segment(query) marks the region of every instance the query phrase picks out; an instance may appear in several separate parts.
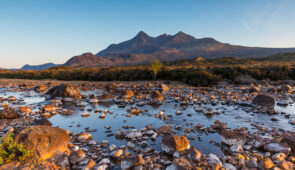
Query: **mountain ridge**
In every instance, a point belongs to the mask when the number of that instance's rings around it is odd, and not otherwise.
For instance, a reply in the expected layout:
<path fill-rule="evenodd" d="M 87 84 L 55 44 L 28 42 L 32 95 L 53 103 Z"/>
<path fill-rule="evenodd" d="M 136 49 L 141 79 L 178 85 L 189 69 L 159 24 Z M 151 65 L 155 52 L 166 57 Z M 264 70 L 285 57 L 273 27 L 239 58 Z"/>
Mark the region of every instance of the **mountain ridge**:
<path fill-rule="evenodd" d="M 236 45 L 232 45 L 227 43 L 223 43 L 212 38 L 196 38 L 181 31 L 173 35 L 163 34 L 153 37 L 142 31 L 140 31 L 136 36 L 129 40 L 116 44 L 112 44 L 107 47 L 96 54 L 88 53 L 83 53 L 85 54 L 75 56 L 68 60 L 64 65 L 74 67 L 94 67 L 117 66 L 121 66 L 143 64 L 149 63 L 152 58 L 156 58 L 162 61 L 175 61 L 185 59 L 191 59 L 200 56 L 207 58 L 232 57 L 247 58 L 260 58 L 279 53 L 290 52 L 295 52 L 295 48 L 273 48 L 255 47 L 251 47 Z"/>

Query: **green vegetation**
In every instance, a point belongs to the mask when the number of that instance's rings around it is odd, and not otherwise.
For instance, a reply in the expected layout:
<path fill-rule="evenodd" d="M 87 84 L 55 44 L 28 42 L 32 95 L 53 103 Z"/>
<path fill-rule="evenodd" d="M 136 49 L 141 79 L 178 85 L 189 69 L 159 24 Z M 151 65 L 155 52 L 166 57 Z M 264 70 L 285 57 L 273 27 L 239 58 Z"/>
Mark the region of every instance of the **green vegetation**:
<path fill-rule="evenodd" d="M 0 147 L 0 165 L 11 161 L 22 161 L 27 159 L 31 157 L 32 152 L 31 151 L 26 149 L 24 145 L 18 144 L 14 141 L 13 134 L 14 133 L 9 133 L 4 137 L 0 139 L 1 140 Z"/>
<path fill-rule="evenodd" d="M 217 84 L 221 80 L 228 80 L 233 81 L 238 75 L 249 75 L 258 80 L 268 79 L 271 80 L 280 80 L 291 79 L 295 80 L 295 62 L 275 61 L 264 61 L 256 59 L 242 59 L 234 57 L 227 57 L 215 59 L 204 59 L 200 57 L 190 60 L 185 60 L 174 62 L 167 62 L 163 64 L 159 61 L 153 61 L 151 65 L 147 65 L 116 67 L 94 68 L 74 68 L 63 66 L 55 67 L 50 69 L 33 71 L 34 70 L 0 70 L 0 78 L 38 79 L 76 80 L 101 81 L 125 81 L 148 80 L 170 80 L 181 81 L 192 85 L 201 86 L 205 86 Z"/>
<path fill-rule="evenodd" d="M 154 79 L 156 79 L 158 72 L 162 69 L 164 65 L 160 62 L 160 60 L 153 58 L 151 62 L 151 69 L 153 73 Z"/>

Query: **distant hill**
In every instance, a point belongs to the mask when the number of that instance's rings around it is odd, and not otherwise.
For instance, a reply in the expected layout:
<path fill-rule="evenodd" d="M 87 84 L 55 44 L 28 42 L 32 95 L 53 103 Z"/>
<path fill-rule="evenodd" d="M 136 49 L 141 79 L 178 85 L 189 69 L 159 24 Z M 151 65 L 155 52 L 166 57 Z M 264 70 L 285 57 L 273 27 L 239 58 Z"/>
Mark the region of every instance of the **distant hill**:
<path fill-rule="evenodd" d="M 248 58 L 259 58 L 268 56 L 279 53 L 291 52 L 295 52 L 295 48 L 271 48 L 249 47 L 234 45 L 220 42 L 212 38 L 204 38 L 198 39 L 190 35 L 180 32 L 174 35 L 163 34 L 156 37 L 152 37 L 141 31 L 135 37 L 130 40 L 122 42 L 118 44 L 112 44 L 95 55 L 91 53 L 87 53 L 73 57 L 65 63 L 66 66 L 75 67 L 93 67 L 116 66 L 136 65 L 141 64 L 146 64 L 150 62 L 152 57 L 160 59 L 161 61 L 168 62 L 187 59 L 193 59 L 200 56 L 206 59 L 211 58 L 231 57 Z"/>
<path fill-rule="evenodd" d="M 258 59 L 256 60 L 265 61 L 277 61 L 286 62 L 295 61 L 295 54 L 294 52 L 292 53 L 282 53 L 276 54 L 266 57 Z"/>
<path fill-rule="evenodd" d="M 57 66 L 56 64 L 52 63 L 45 63 L 47 64 L 37 65 L 29 65 L 27 64 L 22 67 L 21 70 L 39 70 L 48 69 L 52 67 Z"/>

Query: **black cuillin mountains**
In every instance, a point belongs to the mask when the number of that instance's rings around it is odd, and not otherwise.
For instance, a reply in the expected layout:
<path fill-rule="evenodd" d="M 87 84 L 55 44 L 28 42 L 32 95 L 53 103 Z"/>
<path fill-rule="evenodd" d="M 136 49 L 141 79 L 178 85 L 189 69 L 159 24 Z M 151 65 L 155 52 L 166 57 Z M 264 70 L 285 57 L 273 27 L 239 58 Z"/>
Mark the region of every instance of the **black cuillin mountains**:
<path fill-rule="evenodd" d="M 118 44 L 112 44 L 105 49 L 96 54 L 88 53 L 73 57 L 65 63 L 66 66 L 77 67 L 92 67 L 115 66 L 121 66 L 143 64 L 149 63 L 152 57 L 158 58 L 162 61 L 173 61 L 185 59 L 191 59 L 200 56 L 204 58 L 232 57 L 249 58 L 256 58 L 265 57 L 273 54 L 287 52 L 295 52 L 295 48 L 271 48 L 249 47 L 235 45 L 231 45 L 226 43 L 222 43 L 212 38 L 204 38 L 198 39 L 190 35 L 180 32 L 174 35 L 163 34 L 157 37 L 152 37 L 141 31 L 135 37 L 130 40 L 122 42 Z"/>
<path fill-rule="evenodd" d="M 125 66 L 130 65 L 145 64 L 149 63 L 152 57 L 158 58 L 162 61 L 173 61 L 187 59 L 192 59 L 200 56 L 204 58 L 232 57 L 249 58 L 259 58 L 264 57 L 278 53 L 291 52 L 295 52 L 295 48 L 272 48 L 250 47 L 234 45 L 220 42 L 212 38 L 203 38 L 199 39 L 187 34 L 180 32 L 174 35 L 163 34 L 156 37 L 152 37 L 141 31 L 135 37 L 130 40 L 122 42 L 118 44 L 112 44 L 95 55 L 91 53 L 85 53 L 81 55 L 75 56 L 68 60 L 64 65 L 72 67 L 93 67 L 116 66 Z"/>

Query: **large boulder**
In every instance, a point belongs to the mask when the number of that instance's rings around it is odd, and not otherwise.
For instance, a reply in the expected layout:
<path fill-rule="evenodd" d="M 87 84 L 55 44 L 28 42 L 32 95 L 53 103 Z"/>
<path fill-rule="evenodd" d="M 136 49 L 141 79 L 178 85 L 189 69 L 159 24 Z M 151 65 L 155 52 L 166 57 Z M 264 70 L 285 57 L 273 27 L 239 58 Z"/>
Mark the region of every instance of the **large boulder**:
<path fill-rule="evenodd" d="M 0 118 L 3 119 L 14 119 L 19 117 L 19 116 L 18 112 L 14 109 L 10 107 L 7 107 L 3 109 L 0 113 Z"/>
<path fill-rule="evenodd" d="M 60 84 L 62 85 L 58 85 L 53 87 L 46 92 L 46 95 L 49 95 L 51 99 L 53 99 L 57 97 L 62 97 L 79 98 L 81 96 L 80 89 L 79 87 L 75 87 L 67 84 Z"/>
<path fill-rule="evenodd" d="M 65 130 L 59 128 L 47 126 L 43 126 L 40 125 L 36 126 L 28 127 L 20 131 L 17 135 L 15 139 L 16 142 L 23 145 L 28 149 L 32 151 L 34 156 L 38 159 L 43 160 L 49 158 L 55 154 L 59 154 L 65 152 L 68 148 L 68 142 L 70 141 L 70 137 L 68 135 Z"/>
<path fill-rule="evenodd" d="M 163 137 L 162 142 L 162 148 L 164 151 L 165 152 L 169 154 L 173 154 L 176 151 L 180 152 L 186 150 L 190 149 L 190 143 L 188 139 L 184 136 L 174 135 L 168 135 L 170 136 Z"/>
<path fill-rule="evenodd" d="M 252 104 L 257 105 L 268 108 L 274 108 L 275 104 L 275 100 L 274 99 L 271 95 L 265 94 L 259 94 L 253 99 Z"/>

